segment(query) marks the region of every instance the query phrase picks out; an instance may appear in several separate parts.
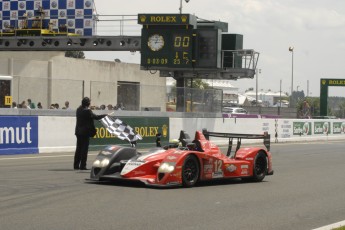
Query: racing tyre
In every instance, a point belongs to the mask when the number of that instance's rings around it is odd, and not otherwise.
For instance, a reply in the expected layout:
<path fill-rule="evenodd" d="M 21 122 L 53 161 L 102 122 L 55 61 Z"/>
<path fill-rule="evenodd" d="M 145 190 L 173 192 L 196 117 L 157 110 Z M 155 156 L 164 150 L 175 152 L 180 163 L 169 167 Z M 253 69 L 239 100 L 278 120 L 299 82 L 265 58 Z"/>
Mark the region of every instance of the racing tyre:
<path fill-rule="evenodd" d="M 254 163 L 253 176 L 252 180 L 255 182 L 259 182 L 263 180 L 265 177 L 267 173 L 267 158 L 265 153 L 261 151 L 256 155 Z"/>
<path fill-rule="evenodd" d="M 182 178 L 183 186 L 186 187 L 191 187 L 195 185 L 199 178 L 200 170 L 198 161 L 196 157 L 192 155 L 188 155 L 190 156 L 187 156 L 184 162 L 182 169 Z"/>

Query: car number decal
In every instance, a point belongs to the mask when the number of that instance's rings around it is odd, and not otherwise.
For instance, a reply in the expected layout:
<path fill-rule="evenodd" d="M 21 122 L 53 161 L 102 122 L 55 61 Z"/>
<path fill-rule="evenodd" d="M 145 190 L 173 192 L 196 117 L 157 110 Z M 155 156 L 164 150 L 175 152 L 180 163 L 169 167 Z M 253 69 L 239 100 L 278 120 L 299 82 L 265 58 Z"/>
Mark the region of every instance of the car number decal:
<path fill-rule="evenodd" d="M 222 160 L 215 160 L 213 164 L 214 168 L 213 166 L 214 172 L 213 170 L 212 178 L 219 178 L 223 177 L 223 172 L 222 168 L 223 162 Z"/>

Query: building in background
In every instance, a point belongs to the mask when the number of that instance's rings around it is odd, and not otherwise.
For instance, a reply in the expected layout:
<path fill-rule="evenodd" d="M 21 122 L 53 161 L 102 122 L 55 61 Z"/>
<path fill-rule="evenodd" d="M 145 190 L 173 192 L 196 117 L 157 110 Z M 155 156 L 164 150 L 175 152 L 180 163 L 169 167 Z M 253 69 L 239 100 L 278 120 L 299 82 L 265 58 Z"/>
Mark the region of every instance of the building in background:
<path fill-rule="evenodd" d="M 94 106 L 109 105 L 115 106 L 121 104 L 125 110 L 140 111 L 146 108 L 150 110 L 165 111 L 166 89 L 165 78 L 159 77 L 159 73 L 152 74 L 148 71 L 140 70 L 140 64 L 135 64 L 111 61 L 100 61 L 72 58 L 68 58 L 64 56 L 65 52 L 58 51 L 50 52 L 41 51 L 25 52 L 0 52 L 0 76 L 9 76 L 12 80 L 12 90 L 11 95 L 14 101 L 18 103 L 25 101 L 29 98 L 35 103 L 42 102 L 43 108 L 47 109 L 52 104 L 56 103 L 63 105 L 66 101 L 70 101 L 70 107 L 74 109 L 78 107 L 82 98 L 86 96 L 90 97 Z"/>
<path fill-rule="evenodd" d="M 259 91 L 258 92 L 258 100 L 259 104 L 261 101 L 261 106 L 266 107 L 271 107 L 276 105 L 281 99 L 281 98 L 285 98 L 289 96 L 285 93 L 275 92 L 269 91 L 271 90 L 265 91 L 261 90 Z M 256 96 L 256 91 L 252 90 L 245 92 L 245 95 L 255 100 Z M 282 103 L 283 105 L 283 100 Z M 281 107 L 283 107 L 282 105 Z"/>

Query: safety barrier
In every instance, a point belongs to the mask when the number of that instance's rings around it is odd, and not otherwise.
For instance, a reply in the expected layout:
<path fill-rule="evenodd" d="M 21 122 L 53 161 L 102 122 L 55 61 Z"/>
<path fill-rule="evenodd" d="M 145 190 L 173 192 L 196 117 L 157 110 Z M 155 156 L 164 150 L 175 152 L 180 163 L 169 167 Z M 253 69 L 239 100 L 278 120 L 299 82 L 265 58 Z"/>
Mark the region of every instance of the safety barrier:
<path fill-rule="evenodd" d="M 137 147 L 141 148 L 154 147 L 156 134 L 161 132 L 162 136 L 161 139 L 162 145 L 167 144 L 169 140 L 178 138 L 180 130 L 185 130 L 193 139 L 195 131 L 205 128 L 211 131 L 237 133 L 259 133 L 268 132 L 271 136 L 271 142 L 307 141 L 341 139 L 345 139 L 345 119 L 291 119 L 269 118 L 224 118 L 220 116 L 214 117 L 168 117 L 169 113 L 151 112 L 145 112 L 132 116 L 124 116 L 124 114 L 119 114 L 119 118 L 134 128 L 134 130 L 143 136 L 143 140 L 138 143 Z M 76 139 L 74 134 L 75 122 L 74 112 L 72 111 L 65 116 L 51 115 L 47 116 L 39 115 L 12 115 L 0 116 L 0 155 L 11 154 L 30 154 L 48 152 L 65 152 L 74 151 Z M 130 145 L 110 134 L 102 127 L 98 121 L 94 121 L 98 131 L 95 137 L 90 140 L 90 150 L 102 149 L 105 145 L 119 144 L 124 145 Z M 215 139 L 214 142 L 218 144 L 227 144 L 222 140 Z"/>

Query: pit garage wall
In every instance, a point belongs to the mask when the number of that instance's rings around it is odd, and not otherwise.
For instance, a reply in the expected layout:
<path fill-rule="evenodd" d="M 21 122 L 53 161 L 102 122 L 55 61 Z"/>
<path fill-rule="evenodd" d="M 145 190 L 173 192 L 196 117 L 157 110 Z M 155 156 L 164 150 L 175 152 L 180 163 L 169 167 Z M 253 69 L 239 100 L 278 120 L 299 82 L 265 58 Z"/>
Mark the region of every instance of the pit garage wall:
<path fill-rule="evenodd" d="M 162 141 L 162 145 L 167 144 L 169 139 L 177 139 L 181 130 L 187 131 L 193 139 L 196 130 L 208 129 L 209 131 L 239 133 L 251 133 L 260 134 L 266 131 L 271 135 L 271 142 L 280 141 L 278 142 L 301 141 L 328 140 L 345 139 L 345 120 L 333 119 L 326 120 L 300 119 L 269 119 L 247 118 L 175 118 L 161 117 L 158 119 L 151 117 L 144 122 L 137 123 L 136 119 L 140 120 L 147 119 L 142 117 L 127 117 L 129 126 L 130 125 L 137 130 L 143 130 L 148 133 L 151 137 L 146 137 L 138 143 L 138 148 L 146 148 L 155 146 L 154 139 L 156 132 L 166 132 L 165 137 Z M 74 152 L 76 139 L 74 134 L 75 122 L 75 117 L 47 116 L 0 116 L 0 155 L 4 155 L 8 154 Z M 109 134 L 97 138 L 107 138 L 115 144 L 119 143 L 117 139 Z M 103 147 L 92 139 L 90 149 L 95 150 Z M 227 139 L 211 139 L 218 144 L 227 144 Z M 156 124 L 155 120 L 161 120 Z M 121 142 L 125 145 L 129 146 L 125 142 Z"/>

